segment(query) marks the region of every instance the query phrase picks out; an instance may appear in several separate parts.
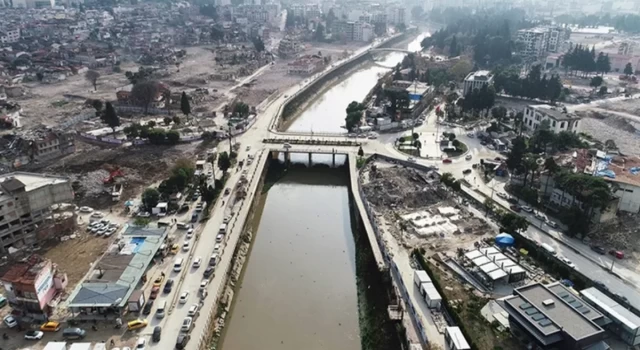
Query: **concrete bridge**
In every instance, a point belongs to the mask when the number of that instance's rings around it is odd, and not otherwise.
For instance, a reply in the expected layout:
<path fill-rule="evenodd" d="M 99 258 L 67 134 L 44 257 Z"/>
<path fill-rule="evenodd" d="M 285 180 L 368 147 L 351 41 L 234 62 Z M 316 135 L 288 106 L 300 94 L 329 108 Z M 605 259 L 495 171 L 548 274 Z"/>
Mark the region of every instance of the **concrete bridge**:
<path fill-rule="evenodd" d="M 406 50 L 408 49 L 392 48 L 373 48 L 367 51 L 371 53 L 376 52 L 397 52 L 410 53 L 414 53 L 414 51 Z"/>

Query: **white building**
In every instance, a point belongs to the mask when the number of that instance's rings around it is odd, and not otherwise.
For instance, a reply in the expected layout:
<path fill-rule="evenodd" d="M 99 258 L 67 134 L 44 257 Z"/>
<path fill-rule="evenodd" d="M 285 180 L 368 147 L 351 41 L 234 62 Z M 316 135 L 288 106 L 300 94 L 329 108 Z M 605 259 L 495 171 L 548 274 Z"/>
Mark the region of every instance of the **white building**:
<path fill-rule="evenodd" d="M 4 30 L 0 29 L 0 43 L 3 44 L 9 44 L 18 42 L 20 39 L 20 29 L 18 29 Z"/>
<path fill-rule="evenodd" d="M 353 35 L 353 41 L 369 42 L 373 40 L 374 32 L 374 28 L 370 24 L 358 21 L 359 22 L 354 22 Z"/>
<path fill-rule="evenodd" d="M 523 120 L 526 127 L 530 130 L 534 130 L 545 120 L 549 121 L 549 128 L 556 133 L 563 131 L 578 132 L 581 118 L 575 114 L 566 112 L 566 109 L 543 104 L 539 105 L 530 105 L 525 108 Z"/>
<path fill-rule="evenodd" d="M 558 52 L 565 53 L 567 46 L 571 33 L 572 32 L 568 29 L 557 27 L 548 27 L 548 35 L 547 52 L 558 53 Z"/>
<path fill-rule="evenodd" d="M 445 327 L 445 350 L 467 350 L 472 349 L 463 335 L 459 327 Z"/>
<path fill-rule="evenodd" d="M 389 10 L 387 18 L 389 22 L 389 23 L 397 25 L 406 23 L 405 14 L 405 9 L 402 7 L 393 7 Z"/>
<path fill-rule="evenodd" d="M 493 83 L 493 76 L 490 71 L 486 70 L 472 72 L 464 79 L 463 88 L 463 94 L 466 95 L 475 89 L 481 89 L 483 86 L 488 85 Z"/>
<path fill-rule="evenodd" d="M 548 38 L 549 34 L 547 29 L 543 28 L 532 28 L 530 29 L 522 29 L 517 31 L 516 39 L 518 54 L 523 57 L 532 58 L 539 58 L 543 56 L 547 49 L 548 43 Z"/>

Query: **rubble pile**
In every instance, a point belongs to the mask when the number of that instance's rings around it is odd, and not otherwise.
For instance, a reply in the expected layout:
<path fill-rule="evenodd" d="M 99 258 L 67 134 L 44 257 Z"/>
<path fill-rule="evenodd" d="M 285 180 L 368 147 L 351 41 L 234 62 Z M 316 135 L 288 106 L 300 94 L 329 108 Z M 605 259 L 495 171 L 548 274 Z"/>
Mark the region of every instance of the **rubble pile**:
<path fill-rule="evenodd" d="M 445 190 L 441 188 L 437 179 L 437 175 L 431 174 L 424 174 L 413 169 L 393 167 L 391 168 L 383 168 L 371 171 L 369 175 L 370 181 L 364 187 L 364 191 L 368 201 L 376 207 L 383 208 L 381 207 L 412 209 L 426 207 L 437 203 L 447 198 L 447 194 Z"/>
<path fill-rule="evenodd" d="M 626 213 L 621 212 L 616 218 L 607 222 L 601 224 L 592 232 L 588 236 L 592 243 L 593 243 L 618 250 L 623 250 L 627 251 L 631 250 L 636 251 L 640 251 L 640 247 L 637 239 L 635 239 L 640 233 L 640 217 L 634 214 Z"/>

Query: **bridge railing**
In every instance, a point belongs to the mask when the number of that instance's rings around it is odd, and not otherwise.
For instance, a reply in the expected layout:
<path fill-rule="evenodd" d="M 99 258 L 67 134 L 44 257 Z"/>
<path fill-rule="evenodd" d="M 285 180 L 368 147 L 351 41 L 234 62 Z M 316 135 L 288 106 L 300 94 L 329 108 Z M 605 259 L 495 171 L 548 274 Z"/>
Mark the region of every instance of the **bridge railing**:
<path fill-rule="evenodd" d="M 307 145 L 330 146 L 353 147 L 357 147 L 361 145 L 360 141 L 354 140 L 348 140 L 326 139 L 312 139 L 280 138 L 268 138 L 263 140 L 263 143 L 268 144 L 282 144 L 287 143 L 291 145 Z"/>

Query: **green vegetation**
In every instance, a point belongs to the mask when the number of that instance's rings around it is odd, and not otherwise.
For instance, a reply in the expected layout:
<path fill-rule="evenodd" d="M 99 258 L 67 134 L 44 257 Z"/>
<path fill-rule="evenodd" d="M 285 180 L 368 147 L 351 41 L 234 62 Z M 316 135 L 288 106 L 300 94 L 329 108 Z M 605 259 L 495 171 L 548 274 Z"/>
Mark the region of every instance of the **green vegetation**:
<path fill-rule="evenodd" d="M 567 73 L 575 73 L 580 72 L 584 76 L 594 73 L 600 74 L 604 74 L 611 71 L 611 63 L 608 55 L 601 52 L 596 56 L 595 48 L 593 46 L 590 51 L 587 47 L 585 47 L 578 45 L 575 48 L 563 56 L 562 65 Z"/>
<path fill-rule="evenodd" d="M 534 65 L 530 70 L 525 78 L 520 78 L 520 68 L 513 67 L 509 69 L 498 67 L 493 71 L 494 75 L 494 81 L 495 91 L 504 93 L 513 96 L 545 100 L 553 103 L 561 98 L 562 90 L 562 82 L 558 75 L 552 75 L 548 79 L 546 74 L 542 76 L 541 69 L 541 65 Z"/>
<path fill-rule="evenodd" d="M 430 17 L 439 22 L 447 24 L 444 28 L 437 31 L 422 41 L 421 45 L 424 49 L 432 47 L 451 56 L 456 56 L 462 53 L 471 53 L 476 64 L 484 67 L 505 64 L 517 63 L 520 61 L 511 55 L 515 48 L 512 36 L 515 31 L 519 29 L 531 27 L 533 25 L 524 21 L 525 13 L 520 9 L 512 9 L 504 11 L 484 10 L 472 11 L 467 8 L 447 8 L 443 10 L 437 9 L 431 12 Z"/>
<path fill-rule="evenodd" d="M 346 116 L 345 120 L 347 131 L 352 132 L 360 124 L 362 117 L 363 111 L 366 107 L 361 103 L 356 102 L 358 101 L 353 101 L 346 107 Z"/>

